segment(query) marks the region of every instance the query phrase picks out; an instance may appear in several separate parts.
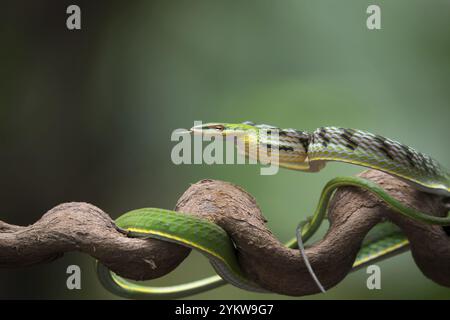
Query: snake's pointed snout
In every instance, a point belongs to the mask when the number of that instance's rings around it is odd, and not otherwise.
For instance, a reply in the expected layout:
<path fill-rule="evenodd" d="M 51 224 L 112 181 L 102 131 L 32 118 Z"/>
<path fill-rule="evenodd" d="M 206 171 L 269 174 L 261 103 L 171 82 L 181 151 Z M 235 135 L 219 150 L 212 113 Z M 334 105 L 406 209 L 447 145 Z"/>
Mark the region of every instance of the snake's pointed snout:
<path fill-rule="evenodd" d="M 174 131 L 174 135 L 177 136 L 188 135 L 192 134 L 192 130 L 180 129 L 178 129 Z"/>
<path fill-rule="evenodd" d="M 226 133 L 227 129 L 227 128 L 226 124 L 218 123 L 205 123 L 207 124 L 202 124 L 194 126 L 189 131 L 195 135 L 212 136 L 222 135 Z"/>

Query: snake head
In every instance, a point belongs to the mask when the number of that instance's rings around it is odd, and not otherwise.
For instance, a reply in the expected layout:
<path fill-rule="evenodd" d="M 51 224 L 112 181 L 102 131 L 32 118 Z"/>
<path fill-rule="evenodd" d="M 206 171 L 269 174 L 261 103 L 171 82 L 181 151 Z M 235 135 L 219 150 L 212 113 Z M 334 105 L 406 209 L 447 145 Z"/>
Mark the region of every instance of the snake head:
<path fill-rule="evenodd" d="M 237 124 L 225 123 L 210 123 L 202 124 L 192 127 L 190 130 L 191 133 L 206 136 L 216 136 L 220 135 L 226 137 L 247 137 L 256 133 L 257 127 L 252 123 L 247 121 L 247 122 Z"/>

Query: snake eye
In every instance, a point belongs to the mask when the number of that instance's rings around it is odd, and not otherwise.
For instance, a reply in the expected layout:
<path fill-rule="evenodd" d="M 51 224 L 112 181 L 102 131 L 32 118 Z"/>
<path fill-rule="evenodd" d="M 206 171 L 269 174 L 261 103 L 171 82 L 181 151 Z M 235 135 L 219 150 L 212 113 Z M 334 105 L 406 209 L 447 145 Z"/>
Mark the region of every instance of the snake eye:
<path fill-rule="evenodd" d="M 224 125 L 216 124 L 218 125 L 213 125 L 208 127 L 208 129 L 214 129 L 219 131 L 223 131 L 225 129 Z"/>

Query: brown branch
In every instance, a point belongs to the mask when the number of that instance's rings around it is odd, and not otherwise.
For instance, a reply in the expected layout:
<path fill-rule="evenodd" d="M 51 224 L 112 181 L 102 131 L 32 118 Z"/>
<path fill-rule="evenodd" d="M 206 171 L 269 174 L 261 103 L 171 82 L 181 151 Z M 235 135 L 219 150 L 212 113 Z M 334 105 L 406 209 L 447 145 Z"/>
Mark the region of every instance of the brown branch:
<path fill-rule="evenodd" d="M 0 267 L 18 267 L 50 261 L 69 251 L 80 251 L 95 257 L 118 274 L 135 280 L 152 279 L 165 275 L 178 266 L 187 256 L 190 250 L 181 246 L 157 240 L 148 240 L 128 238 L 116 230 L 109 216 L 94 206 L 84 203 L 66 203 L 53 208 L 34 224 L 27 227 L 11 225 L 0 221 Z M 239 187 L 222 181 L 204 180 L 191 186 L 178 201 L 176 211 L 191 213 L 217 223 L 229 233 L 238 248 L 239 261 L 246 275 L 265 288 L 281 294 L 300 296 L 319 292 L 312 280 L 298 251 L 284 247 L 266 227 L 264 218 L 254 198 Z M 382 202 L 367 192 L 353 187 L 339 189 L 329 208 L 330 227 L 324 239 L 308 248 L 306 252 L 315 271 L 326 288 L 330 288 L 342 280 L 350 270 L 364 237 L 373 226 L 386 219 L 391 220 L 403 230 L 410 241 L 413 257 L 424 274 L 439 284 L 450 287 L 450 239 L 441 227 L 418 223 L 389 210 Z M 444 216 L 447 211 L 439 197 L 417 191 L 401 181 L 381 172 L 369 170 L 360 175 L 378 183 L 403 203 L 434 215 Z"/>

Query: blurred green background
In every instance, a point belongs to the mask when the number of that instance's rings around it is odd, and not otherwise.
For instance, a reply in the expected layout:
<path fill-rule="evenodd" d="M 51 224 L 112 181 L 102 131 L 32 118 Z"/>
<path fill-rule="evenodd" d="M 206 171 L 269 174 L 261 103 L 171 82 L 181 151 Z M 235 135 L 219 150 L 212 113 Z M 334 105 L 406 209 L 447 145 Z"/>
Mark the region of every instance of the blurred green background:
<path fill-rule="evenodd" d="M 148 206 L 173 208 L 178 198 L 190 184 L 204 178 L 222 179 L 240 185 L 256 197 L 274 233 L 283 241 L 293 237 L 295 224 L 312 212 L 324 184 L 334 176 L 357 174 L 362 168 L 332 163 L 319 174 L 311 174 L 282 170 L 275 176 L 260 176 L 258 166 L 240 166 L 172 165 L 170 134 L 175 128 L 190 128 L 194 120 L 230 122 L 253 121 L 306 130 L 331 125 L 364 129 L 399 140 L 433 156 L 445 165 L 450 164 L 449 139 L 450 61 L 450 1 L 342 1 L 258 0 L 236 1 L 189 0 L 157 1 L 2 1 L 0 13 L 0 126 L 1 152 L 0 219 L 11 223 L 25 225 L 35 222 L 44 213 L 61 202 L 82 201 L 93 203 L 115 217 L 128 210 Z M 79 253 L 70 253 L 50 264 L 13 270 L 0 269 L 0 298 L 116 298 L 102 288 L 96 277 L 92 258 Z M 425 278 L 414 263 L 409 252 L 380 263 L 382 270 L 382 290 L 368 291 L 364 269 L 352 274 L 326 294 L 306 297 L 317 299 L 351 298 L 355 299 L 448 298 L 450 291 Z M 152 283 L 171 284 L 212 274 L 212 269 L 204 258 L 194 253 L 173 274 Z M 228 285 L 192 298 L 267 298 L 284 299 L 289 297 L 248 293 Z M 66 290 L 66 266 L 76 263 L 82 267 L 82 290 Z M 66 30 L 66 6 L 78 3 L 82 12 L 82 31 Z M 371 4 L 381 5 L 383 30 L 369 31 L 366 27 L 366 8 Z"/>

